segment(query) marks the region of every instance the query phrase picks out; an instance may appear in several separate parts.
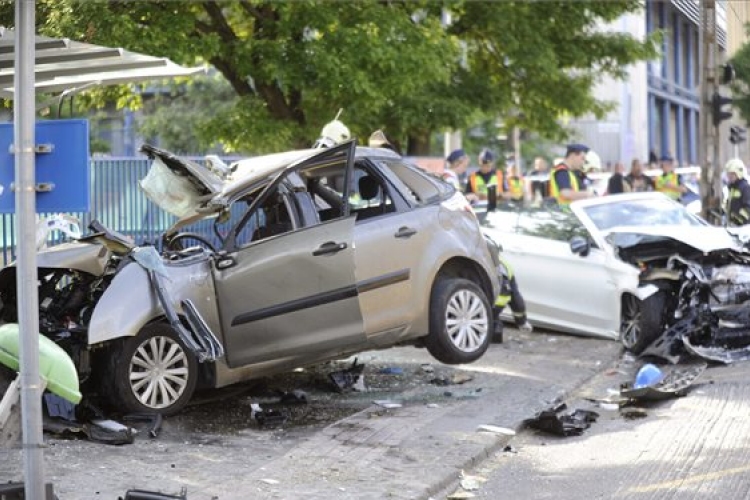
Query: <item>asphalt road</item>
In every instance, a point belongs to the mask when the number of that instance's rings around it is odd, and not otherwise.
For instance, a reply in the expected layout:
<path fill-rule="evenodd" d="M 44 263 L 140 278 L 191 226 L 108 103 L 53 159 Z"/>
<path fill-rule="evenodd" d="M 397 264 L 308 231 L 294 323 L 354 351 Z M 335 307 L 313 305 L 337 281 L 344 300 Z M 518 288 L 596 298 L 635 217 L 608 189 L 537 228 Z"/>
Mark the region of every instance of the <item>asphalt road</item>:
<path fill-rule="evenodd" d="M 454 483 L 440 498 L 450 498 L 449 493 L 472 494 L 475 498 L 500 499 L 649 499 L 750 499 L 750 384 L 750 363 L 727 366 L 709 366 L 686 396 L 650 405 L 639 405 L 641 418 L 630 420 L 624 417 L 622 411 L 598 408 L 584 398 L 604 398 L 624 380 L 628 380 L 642 361 L 603 372 L 570 397 L 570 408 L 578 407 L 597 411 L 602 416 L 582 436 L 556 437 L 529 430 L 519 434 L 511 442 L 512 450 L 496 453 L 467 474 L 469 491 Z"/>

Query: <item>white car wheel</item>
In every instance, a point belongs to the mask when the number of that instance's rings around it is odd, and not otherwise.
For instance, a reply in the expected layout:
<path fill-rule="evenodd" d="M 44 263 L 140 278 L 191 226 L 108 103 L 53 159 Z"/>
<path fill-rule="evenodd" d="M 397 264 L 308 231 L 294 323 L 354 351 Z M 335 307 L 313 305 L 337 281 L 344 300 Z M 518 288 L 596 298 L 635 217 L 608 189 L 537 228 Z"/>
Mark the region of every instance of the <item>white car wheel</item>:
<path fill-rule="evenodd" d="M 480 348 L 489 332 L 489 318 L 481 297 L 472 290 L 460 289 L 451 296 L 447 304 L 445 321 L 447 333 L 455 347 L 461 351 L 469 353 Z"/>

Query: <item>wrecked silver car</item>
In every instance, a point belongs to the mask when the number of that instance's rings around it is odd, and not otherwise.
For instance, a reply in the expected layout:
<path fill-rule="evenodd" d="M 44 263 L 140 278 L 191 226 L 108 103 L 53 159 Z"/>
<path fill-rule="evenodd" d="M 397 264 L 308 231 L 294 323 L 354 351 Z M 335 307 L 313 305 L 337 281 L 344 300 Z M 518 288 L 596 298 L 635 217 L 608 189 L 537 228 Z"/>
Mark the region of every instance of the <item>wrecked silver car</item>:
<path fill-rule="evenodd" d="M 407 344 L 424 345 L 440 362 L 465 363 L 478 359 L 488 347 L 493 326 L 492 302 L 499 290 L 493 262 L 476 220 L 462 195 L 385 149 L 357 148 L 353 141 L 327 149 L 301 150 L 253 158 L 227 166 L 216 162 L 203 166 L 147 145 L 141 149 L 154 161 L 141 186 L 150 200 L 180 219 L 164 235 L 160 251 L 154 246 L 135 246 L 128 238 L 94 222 L 91 235 L 41 251 L 38 256 L 40 332 L 63 347 L 75 362 L 86 391 L 102 394 L 120 411 L 173 414 L 185 406 L 197 388 L 214 388 L 343 357 L 364 350 Z M 15 266 L 0 270 L 1 321 L 17 322 Z M 196 222 L 212 220 L 213 233 L 188 232 Z"/>

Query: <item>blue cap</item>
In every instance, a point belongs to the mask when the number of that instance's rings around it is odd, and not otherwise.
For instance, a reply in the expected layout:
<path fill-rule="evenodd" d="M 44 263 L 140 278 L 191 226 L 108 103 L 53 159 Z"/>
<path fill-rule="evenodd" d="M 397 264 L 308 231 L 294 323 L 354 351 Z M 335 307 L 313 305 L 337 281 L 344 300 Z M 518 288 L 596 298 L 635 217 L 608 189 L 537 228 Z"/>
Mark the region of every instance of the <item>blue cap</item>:
<path fill-rule="evenodd" d="M 670 162 L 674 161 L 672 156 L 667 153 L 668 154 L 663 154 L 660 159 L 661 162 Z"/>
<path fill-rule="evenodd" d="M 450 163 L 454 163 L 462 158 L 466 156 L 466 155 L 463 149 L 456 149 L 449 154 L 446 160 Z"/>
<path fill-rule="evenodd" d="M 587 153 L 590 149 L 589 147 L 583 144 L 577 143 L 571 143 L 573 144 L 568 144 L 567 147 L 566 155 L 573 153 L 581 153 L 579 152 Z"/>
<path fill-rule="evenodd" d="M 495 157 L 491 150 L 485 148 L 480 152 L 479 157 L 479 161 L 480 163 L 484 163 L 493 162 L 495 159 Z"/>

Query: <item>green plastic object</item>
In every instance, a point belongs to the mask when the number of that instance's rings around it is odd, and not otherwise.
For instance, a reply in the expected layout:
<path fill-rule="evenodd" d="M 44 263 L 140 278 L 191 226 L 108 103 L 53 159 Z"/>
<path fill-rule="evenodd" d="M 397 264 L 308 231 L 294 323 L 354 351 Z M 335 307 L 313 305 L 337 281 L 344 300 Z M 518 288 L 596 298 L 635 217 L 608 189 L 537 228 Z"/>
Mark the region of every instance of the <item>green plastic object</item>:
<path fill-rule="evenodd" d="M 72 360 L 64 350 L 45 336 L 39 335 L 40 374 L 45 380 L 49 391 L 75 404 L 79 403 L 82 398 L 79 388 L 79 382 L 76 369 Z M 17 372 L 20 366 L 19 357 L 19 324 L 9 323 L 0 326 L 0 363 Z"/>

